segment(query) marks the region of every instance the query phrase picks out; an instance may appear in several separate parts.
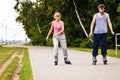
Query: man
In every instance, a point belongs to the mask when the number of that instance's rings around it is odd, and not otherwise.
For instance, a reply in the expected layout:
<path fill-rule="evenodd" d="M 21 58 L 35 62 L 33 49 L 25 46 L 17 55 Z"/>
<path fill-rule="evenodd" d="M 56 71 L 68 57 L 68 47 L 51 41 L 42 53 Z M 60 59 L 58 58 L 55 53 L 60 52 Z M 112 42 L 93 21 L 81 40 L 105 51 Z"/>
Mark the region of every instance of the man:
<path fill-rule="evenodd" d="M 103 4 L 99 4 L 98 6 L 98 10 L 99 12 L 94 15 L 93 18 L 92 22 L 91 23 L 90 32 L 89 36 L 91 36 L 93 32 L 94 24 L 95 26 L 94 32 L 93 43 L 93 50 L 92 54 L 93 58 L 93 63 L 91 64 L 96 65 L 97 59 L 96 58 L 98 54 L 98 50 L 99 44 L 100 44 L 102 56 L 103 56 L 103 60 L 104 64 L 107 64 L 107 58 L 106 60 L 107 50 L 107 23 L 109 26 L 110 30 L 113 36 L 114 34 L 111 21 L 108 13 L 104 12 L 105 10 L 105 5 Z"/>

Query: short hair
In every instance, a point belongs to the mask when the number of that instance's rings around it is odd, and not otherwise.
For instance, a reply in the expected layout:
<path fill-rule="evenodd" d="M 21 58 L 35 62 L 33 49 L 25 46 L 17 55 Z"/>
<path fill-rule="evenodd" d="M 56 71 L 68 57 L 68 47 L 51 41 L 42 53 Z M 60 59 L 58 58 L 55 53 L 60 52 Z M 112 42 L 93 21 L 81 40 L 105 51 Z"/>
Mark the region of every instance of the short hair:
<path fill-rule="evenodd" d="M 99 4 L 98 6 L 98 10 L 100 8 L 105 8 L 105 5 L 103 4 Z"/>
<path fill-rule="evenodd" d="M 61 18 L 61 13 L 59 12 L 55 12 L 54 14 L 54 18 L 56 16 L 60 16 Z"/>

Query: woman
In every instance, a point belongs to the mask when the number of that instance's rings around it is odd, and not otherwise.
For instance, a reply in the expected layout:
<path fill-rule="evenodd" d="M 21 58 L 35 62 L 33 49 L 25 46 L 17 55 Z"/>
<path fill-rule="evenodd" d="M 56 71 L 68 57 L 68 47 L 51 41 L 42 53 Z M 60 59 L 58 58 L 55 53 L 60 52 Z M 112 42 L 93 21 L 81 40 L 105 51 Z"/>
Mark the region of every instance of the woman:
<path fill-rule="evenodd" d="M 54 29 L 53 39 L 54 47 L 54 62 L 56 66 L 58 63 L 58 46 L 59 40 L 63 51 L 64 56 L 64 60 L 66 64 L 71 64 L 71 63 L 68 59 L 67 48 L 66 39 L 64 31 L 64 23 L 61 19 L 61 15 L 60 12 L 55 12 L 54 17 L 54 19 L 56 20 L 52 21 L 51 27 L 46 38 L 46 42 L 48 40 L 49 36 Z"/>

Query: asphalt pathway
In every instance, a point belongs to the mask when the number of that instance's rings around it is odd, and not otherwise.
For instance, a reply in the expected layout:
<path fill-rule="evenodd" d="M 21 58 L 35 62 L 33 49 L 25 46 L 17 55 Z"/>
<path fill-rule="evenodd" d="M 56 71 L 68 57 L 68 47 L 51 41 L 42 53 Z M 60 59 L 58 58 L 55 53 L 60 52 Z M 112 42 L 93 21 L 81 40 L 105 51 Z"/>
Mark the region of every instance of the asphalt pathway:
<path fill-rule="evenodd" d="M 72 65 L 68 65 L 64 63 L 64 61 L 62 51 L 63 50 L 59 49 L 59 62 L 57 66 L 54 65 L 53 54 L 53 48 L 49 47 L 28 47 L 29 49 L 30 56 L 34 74 L 35 80 L 120 80 L 120 59 L 109 57 L 108 58 L 108 65 L 104 65 L 102 61 L 102 56 L 98 56 L 97 58 L 98 60 L 97 65 L 92 65 L 91 54 L 79 51 L 72 50 L 68 50 L 69 57 L 70 61 L 71 59 Z"/>
<path fill-rule="evenodd" d="M 104 65 L 102 61 L 102 57 L 100 54 L 97 58 L 98 62 L 97 61 L 97 65 L 92 65 L 92 57 L 90 53 L 83 52 L 79 51 L 73 50 L 68 49 L 69 59 L 71 60 L 72 64 L 73 65 L 68 65 L 64 63 L 64 61 L 62 51 L 60 47 L 59 52 L 59 62 L 57 66 L 54 65 L 53 52 L 53 48 L 51 47 L 44 47 L 34 46 L 31 46 L 27 47 L 29 49 L 29 51 L 31 62 L 32 67 L 33 71 L 34 79 L 37 80 L 120 80 L 120 59 L 109 57 L 107 57 L 108 61 L 108 65 Z M 24 46 L 17 44 L 15 45 L 8 45 L 12 47 L 14 46 L 17 47 L 15 46 L 22 47 L 26 47 Z"/>

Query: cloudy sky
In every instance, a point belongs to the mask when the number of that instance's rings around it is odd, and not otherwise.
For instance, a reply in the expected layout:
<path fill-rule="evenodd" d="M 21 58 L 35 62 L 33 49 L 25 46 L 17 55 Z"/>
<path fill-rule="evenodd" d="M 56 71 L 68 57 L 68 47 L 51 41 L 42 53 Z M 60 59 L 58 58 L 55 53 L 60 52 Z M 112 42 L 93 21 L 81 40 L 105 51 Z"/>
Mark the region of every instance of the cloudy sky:
<path fill-rule="evenodd" d="M 26 33 L 25 35 L 25 30 L 21 27 L 24 27 L 19 23 L 15 22 L 15 19 L 18 14 L 15 12 L 14 7 L 16 3 L 16 1 L 14 0 L 1 0 L 0 3 L 0 42 L 3 38 L 3 40 L 7 40 L 5 39 L 10 40 L 25 40 L 26 37 L 27 39 Z"/>

